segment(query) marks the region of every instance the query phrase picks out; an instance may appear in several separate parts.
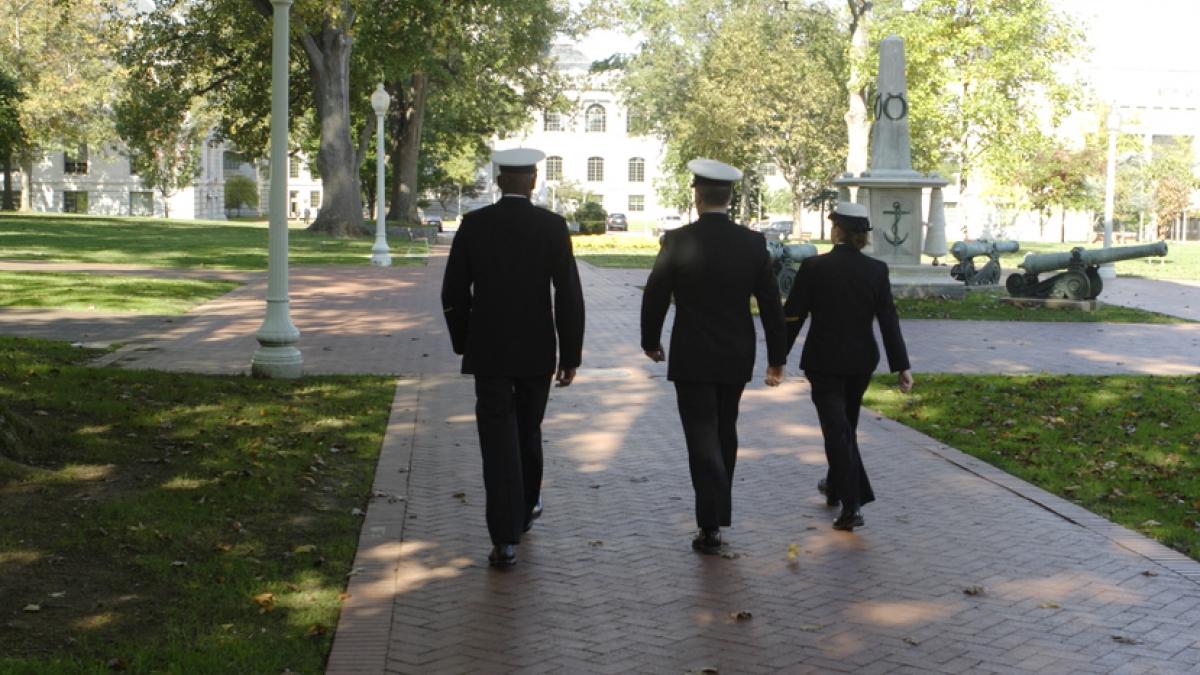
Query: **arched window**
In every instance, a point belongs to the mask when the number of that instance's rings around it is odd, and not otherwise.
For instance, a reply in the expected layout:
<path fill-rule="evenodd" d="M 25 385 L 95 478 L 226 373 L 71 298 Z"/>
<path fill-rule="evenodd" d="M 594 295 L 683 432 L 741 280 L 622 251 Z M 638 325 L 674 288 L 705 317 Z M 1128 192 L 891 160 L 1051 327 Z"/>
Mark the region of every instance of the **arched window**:
<path fill-rule="evenodd" d="M 546 174 L 546 180 L 557 181 L 562 180 L 563 176 L 563 164 L 561 156 L 551 156 L 546 158 L 545 168 Z"/>
<path fill-rule="evenodd" d="M 586 132 L 606 132 L 606 119 L 607 115 L 604 106 L 597 104 L 593 104 L 586 109 L 585 117 L 586 121 Z"/>
<path fill-rule="evenodd" d="M 562 131 L 563 129 L 561 113 L 546 111 L 544 118 L 544 131 Z"/>
<path fill-rule="evenodd" d="M 587 180 L 590 182 L 600 182 L 604 180 L 604 160 L 600 157 L 592 157 L 588 159 L 587 170 Z"/>
<path fill-rule="evenodd" d="M 643 158 L 637 157 L 629 159 L 628 168 L 628 182 L 645 182 L 645 162 Z"/>

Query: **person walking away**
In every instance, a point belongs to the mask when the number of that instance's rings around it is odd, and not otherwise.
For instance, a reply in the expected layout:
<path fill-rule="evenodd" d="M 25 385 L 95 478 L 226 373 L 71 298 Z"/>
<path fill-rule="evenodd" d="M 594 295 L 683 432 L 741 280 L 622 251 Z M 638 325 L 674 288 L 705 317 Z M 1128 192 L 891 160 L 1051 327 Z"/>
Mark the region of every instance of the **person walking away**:
<path fill-rule="evenodd" d="M 738 446 L 736 425 L 741 394 L 752 375 L 756 349 L 756 338 L 749 298 L 757 301 L 768 353 L 767 384 L 775 387 L 782 381 L 785 352 L 785 329 L 780 298 L 763 235 L 735 224 L 726 213 L 732 198 L 732 183 L 742 178 L 741 170 L 711 159 L 695 159 L 687 165 L 694 175 L 694 196 L 699 216 L 696 221 L 666 233 L 644 290 L 641 312 L 641 345 L 647 357 L 657 362 L 665 359 L 660 334 L 673 296 L 676 307 L 667 377 L 675 385 L 695 495 L 695 516 L 699 530 L 692 542 L 693 549 L 706 554 L 718 553 L 722 545 L 720 528 L 731 526 L 733 476 Z"/>
<path fill-rule="evenodd" d="M 516 546 L 542 512 L 541 489 L 543 466 L 541 427 L 553 376 L 560 387 L 570 386 L 580 363 L 584 331 L 584 300 L 566 222 L 560 215 L 533 205 L 529 200 L 537 178 L 536 166 L 545 153 L 525 147 L 495 152 L 491 158 L 498 168 L 497 183 L 503 194 L 498 202 L 465 215 L 451 246 L 442 289 L 442 306 L 455 353 L 462 355 L 462 373 L 475 375 L 476 415 L 486 494 L 486 520 L 492 547 L 488 562 L 498 568 L 516 563 Z"/>
<path fill-rule="evenodd" d="M 787 324 L 787 346 L 789 353 L 807 317 L 813 317 L 799 364 L 811 386 L 811 395 L 821 425 L 828 467 L 826 477 L 818 482 L 818 490 L 826 496 L 827 505 L 843 507 L 833 524 L 834 529 L 850 531 L 865 524 L 860 507 L 876 499 L 863 465 L 856 433 L 862 400 L 880 356 L 871 324 L 878 320 L 891 371 L 897 372 L 901 391 L 907 393 L 914 386 L 908 357 L 892 295 L 887 264 L 862 253 L 872 228 L 866 206 L 840 201 L 830 215 L 832 251 L 803 261 L 784 308 Z"/>

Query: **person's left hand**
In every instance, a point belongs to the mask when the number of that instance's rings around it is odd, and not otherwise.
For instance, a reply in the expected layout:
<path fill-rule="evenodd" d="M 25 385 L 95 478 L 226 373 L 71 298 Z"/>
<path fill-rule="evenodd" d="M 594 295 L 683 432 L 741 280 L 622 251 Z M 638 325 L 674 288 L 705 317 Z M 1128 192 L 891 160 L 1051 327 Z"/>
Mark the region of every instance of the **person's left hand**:
<path fill-rule="evenodd" d="M 654 362 L 661 362 L 665 360 L 665 356 L 663 348 L 660 346 L 653 350 L 647 350 L 643 353 Z"/>
<path fill-rule="evenodd" d="M 576 374 L 576 368 L 559 368 L 556 377 L 556 386 L 561 387 L 568 387 L 573 381 Z"/>
<path fill-rule="evenodd" d="M 785 377 L 783 366 L 768 366 L 766 373 L 765 382 L 768 387 L 775 387 L 782 383 Z"/>

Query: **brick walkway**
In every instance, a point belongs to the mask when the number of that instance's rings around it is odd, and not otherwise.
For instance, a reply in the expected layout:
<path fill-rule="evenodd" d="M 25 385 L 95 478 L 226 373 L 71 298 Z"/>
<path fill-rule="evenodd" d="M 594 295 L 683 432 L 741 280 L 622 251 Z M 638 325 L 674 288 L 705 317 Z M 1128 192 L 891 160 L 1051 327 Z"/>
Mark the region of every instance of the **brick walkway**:
<path fill-rule="evenodd" d="M 742 403 L 740 455 L 728 558 L 701 557 L 690 551 L 692 497 L 681 433 L 664 367 L 644 360 L 635 341 L 642 272 L 582 269 L 588 296 L 587 351 L 577 384 L 553 392 L 546 422 L 546 513 L 519 549 L 520 564 L 507 573 L 487 569 L 482 483 L 475 439 L 472 380 L 457 374 L 437 303 L 445 248 L 426 267 L 298 269 L 292 276 L 292 307 L 308 372 L 386 372 L 402 374 L 349 589 L 329 666 L 329 672 L 682 672 L 713 668 L 723 672 L 988 673 L 1184 673 L 1200 671 L 1200 565 L 892 421 L 865 414 L 861 441 L 880 501 L 866 508 L 867 527 L 849 535 L 829 529 L 833 515 L 813 489 L 824 465 L 820 436 L 805 385 L 795 377 L 777 390 L 753 382 Z M 1091 372 L 1194 372 L 1200 368 L 1198 327 L 910 321 L 904 324 L 918 370 L 999 372 L 1033 369 Z M 244 373 L 262 314 L 262 281 L 247 286 L 152 334 L 142 335 L 114 360 L 128 366 Z M 1034 347 L 1035 356 L 1020 362 L 1004 350 L 1021 341 Z M 0 310 L 0 333 L 21 327 L 5 323 Z"/>
<path fill-rule="evenodd" d="M 851 535 L 829 529 L 833 514 L 813 490 L 824 464 L 820 436 L 804 384 L 795 379 L 775 391 L 754 382 L 743 399 L 740 454 L 728 559 L 697 556 L 690 549 L 692 496 L 673 395 L 663 367 L 644 360 L 636 346 L 637 275 L 583 268 L 589 304 L 586 363 L 575 386 L 553 392 L 546 423 L 546 513 L 519 549 L 520 562 L 512 572 L 489 571 L 471 380 L 459 375 L 439 322 L 426 323 L 420 337 L 436 344 L 419 377 L 402 379 L 351 583 L 328 672 L 683 672 L 711 668 L 724 672 L 986 673 L 1182 673 L 1200 670 L 1200 565 L 889 420 L 867 414 L 862 425 L 864 447 L 880 500 L 866 509 L 867 527 Z M 411 298 L 414 313 L 434 313 L 441 258 L 432 259 L 425 293 Z M 1110 336 L 1093 328 L 1080 336 L 1089 350 Z"/>

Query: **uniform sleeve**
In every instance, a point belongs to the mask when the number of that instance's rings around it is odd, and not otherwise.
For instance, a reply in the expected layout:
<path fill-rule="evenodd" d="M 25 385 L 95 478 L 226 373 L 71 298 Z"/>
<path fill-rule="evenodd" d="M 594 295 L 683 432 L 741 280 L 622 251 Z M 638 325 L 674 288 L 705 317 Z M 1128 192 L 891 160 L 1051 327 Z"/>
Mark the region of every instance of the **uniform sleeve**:
<path fill-rule="evenodd" d="M 643 351 L 652 351 L 661 347 L 661 332 L 670 303 L 674 282 L 671 258 L 673 253 L 671 245 L 674 233 L 670 231 L 664 238 L 643 292 L 641 312 L 641 344 Z"/>
<path fill-rule="evenodd" d="M 785 343 L 786 353 L 790 352 L 810 312 L 812 289 L 810 259 L 803 260 L 794 280 L 793 286 L 786 301 L 783 312 L 786 325 L 786 336 Z"/>
<path fill-rule="evenodd" d="M 465 352 L 468 337 L 469 317 L 472 299 L 472 285 L 473 281 L 467 249 L 469 243 L 470 227 L 461 227 L 452 243 L 444 276 L 441 294 L 442 306 L 454 352 L 461 355 Z"/>
<path fill-rule="evenodd" d="M 909 369 L 910 365 L 904 340 L 901 331 L 899 321 L 892 294 L 888 271 L 886 264 L 882 264 L 882 272 L 879 276 L 880 280 L 875 310 L 891 372 L 896 372 Z"/>
<path fill-rule="evenodd" d="M 561 234 L 556 241 L 555 256 L 552 266 L 552 279 L 555 291 L 554 298 L 555 324 L 559 342 L 559 368 L 572 369 L 580 366 L 584 334 L 585 318 L 584 301 L 581 284 L 568 230 L 564 221 L 561 228 Z"/>
<path fill-rule="evenodd" d="M 768 362 L 769 366 L 781 366 L 785 363 L 788 350 L 782 304 L 780 299 L 777 279 L 773 273 L 770 257 L 766 249 L 764 240 L 761 248 L 762 261 L 753 293 L 759 309 L 759 314 L 767 346 Z M 759 234 L 758 239 L 764 239 Z"/>

